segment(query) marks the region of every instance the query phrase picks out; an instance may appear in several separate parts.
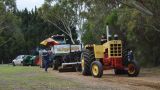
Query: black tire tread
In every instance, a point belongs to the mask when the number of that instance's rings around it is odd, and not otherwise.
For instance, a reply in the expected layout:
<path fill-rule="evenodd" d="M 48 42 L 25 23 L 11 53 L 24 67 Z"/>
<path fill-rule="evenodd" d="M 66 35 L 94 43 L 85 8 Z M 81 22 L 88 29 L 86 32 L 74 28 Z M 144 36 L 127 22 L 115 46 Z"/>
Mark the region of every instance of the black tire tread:
<path fill-rule="evenodd" d="M 84 61 L 85 65 L 84 67 L 84 71 L 82 71 L 82 74 L 85 75 L 91 75 L 91 69 L 90 71 L 91 64 L 94 60 L 95 62 L 94 53 L 93 52 L 88 50 L 89 49 L 85 49 L 83 52 Z"/>
<path fill-rule="evenodd" d="M 137 77 L 138 76 L 140 71 L 140 67 L 136 60 L 132 61 L 128 64 L 130 64 L 131 63 L 135 65 L 136 70 L 134 74 L 129 74 L 128 72 L 128 76 L 131 77 Z"/>

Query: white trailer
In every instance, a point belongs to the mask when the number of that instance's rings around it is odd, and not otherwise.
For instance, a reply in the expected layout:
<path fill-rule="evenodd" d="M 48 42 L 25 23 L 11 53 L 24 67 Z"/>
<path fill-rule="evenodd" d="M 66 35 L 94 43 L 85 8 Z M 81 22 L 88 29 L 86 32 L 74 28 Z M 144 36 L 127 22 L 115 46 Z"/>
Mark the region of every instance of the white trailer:
<path fill-rule="evenodd" d="M 81 67 L 80 63 L 81 65 L 80 59 L 81 57 L 82 45 L 76 45 L 65 44 L 61 45 L 54 45 L 51 49 L 51 50 L 53 54 L 53 61 L 52 65 L 54 70 L 59 70 L 60 72 L 62 71 L 66 71 L 70 68 L 72 68 L 71 71 L 74 69 L 76 70 L 80 70 L 80 65 Z"/>

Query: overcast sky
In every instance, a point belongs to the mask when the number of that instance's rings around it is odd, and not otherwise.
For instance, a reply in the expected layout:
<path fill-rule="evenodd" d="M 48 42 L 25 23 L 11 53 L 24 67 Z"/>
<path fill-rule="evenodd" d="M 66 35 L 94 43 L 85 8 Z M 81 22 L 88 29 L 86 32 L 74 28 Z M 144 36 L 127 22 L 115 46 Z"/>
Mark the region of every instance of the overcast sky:
<path fill-rule="evenodd" d="M 18 9 L 21 10 L 25 8 L 28 8 L 26 9 L 30 10 L 34 9 L 35 5 L 37 8 L 40 7 L 44 2 L 44 0 L 16 0 L 17 6 Z"/>

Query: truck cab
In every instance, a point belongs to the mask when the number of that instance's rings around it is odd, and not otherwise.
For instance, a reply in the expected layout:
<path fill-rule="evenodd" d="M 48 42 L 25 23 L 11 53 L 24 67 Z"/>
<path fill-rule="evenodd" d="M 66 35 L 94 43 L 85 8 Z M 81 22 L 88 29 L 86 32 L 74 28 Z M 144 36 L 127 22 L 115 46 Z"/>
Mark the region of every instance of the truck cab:
<path fill-rule="evenodd" d="M 60 45 L 65 44 L 66 44 L 66 40 L 64 35 L 63 34 L 61 35 L 57 35 L 59 34 L 51 36 L 51 38 L 58 42 L 59 42 Z"/>

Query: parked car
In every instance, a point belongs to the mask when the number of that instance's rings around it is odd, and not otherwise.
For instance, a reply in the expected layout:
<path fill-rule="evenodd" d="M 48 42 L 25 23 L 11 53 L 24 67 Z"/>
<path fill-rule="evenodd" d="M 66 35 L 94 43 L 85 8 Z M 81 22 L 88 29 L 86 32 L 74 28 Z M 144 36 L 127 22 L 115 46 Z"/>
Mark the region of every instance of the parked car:
<path fill-rule="evenodd" d="M 31 65 L 31 66 L 35 65 L 35 62 L 36 56 L 30 55 L 26 55 L 23 60 L 23 66 L 27 66 Z"/>
<path fill-rule="evenodd" d="M 13 66 L 20 65 L 24 64 L 23 63 L 23 60 L 25 55 L 20 55 L 16 57 L 12 62 Z"/>

